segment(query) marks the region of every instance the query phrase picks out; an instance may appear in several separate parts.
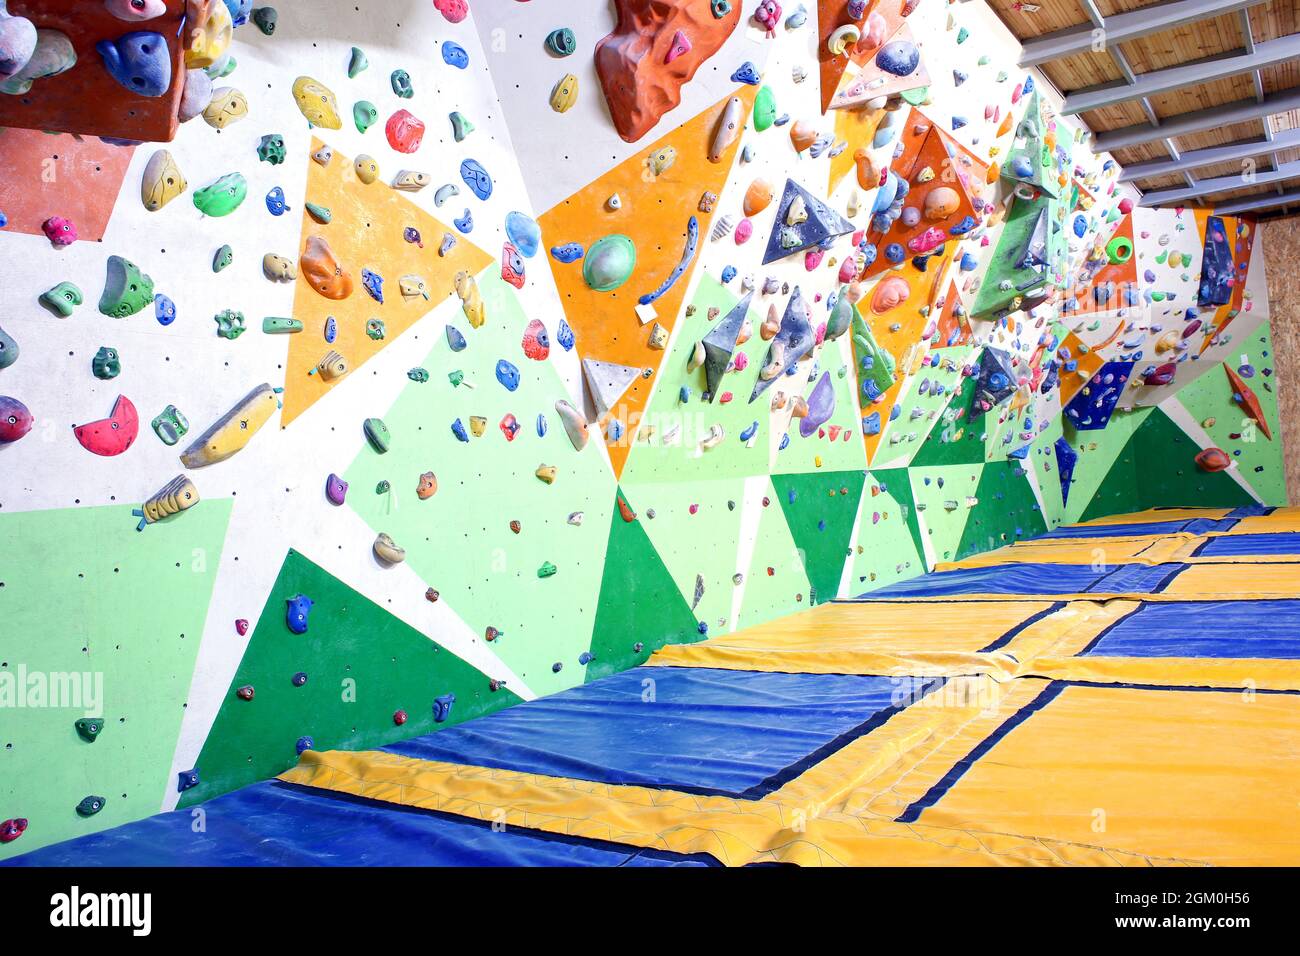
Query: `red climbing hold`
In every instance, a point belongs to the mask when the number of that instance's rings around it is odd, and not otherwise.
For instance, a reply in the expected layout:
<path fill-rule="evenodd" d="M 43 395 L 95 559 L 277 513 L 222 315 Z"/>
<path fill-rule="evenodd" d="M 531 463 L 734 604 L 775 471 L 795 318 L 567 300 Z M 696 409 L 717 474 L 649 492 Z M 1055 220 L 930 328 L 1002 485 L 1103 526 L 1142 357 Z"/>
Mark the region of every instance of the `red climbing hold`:
<path fill-rule="evenodd" d="M 1228 468 L 1232 463 L 1230 456 L 1224 451 L 1216 447 L 1209 447 L 1198 453 L 1195 457 L 1195 461 L 1198 467 L 1207 472 L 1219 472 Z"/>

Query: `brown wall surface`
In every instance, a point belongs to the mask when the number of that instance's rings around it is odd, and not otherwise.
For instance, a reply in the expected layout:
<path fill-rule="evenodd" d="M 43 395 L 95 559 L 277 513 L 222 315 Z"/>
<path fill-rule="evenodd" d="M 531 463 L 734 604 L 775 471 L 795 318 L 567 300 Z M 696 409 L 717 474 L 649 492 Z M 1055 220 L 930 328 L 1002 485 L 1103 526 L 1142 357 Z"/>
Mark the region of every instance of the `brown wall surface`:
<path fill-rule="evenodd" d="M 1263 243 L 1269 292 L 1270 323 L 1274 348 L 1274 360 L 1287 482 L 1288 500 L 1291 505 L 1300 504 L 1300 216 L 1260 223 L 1260 237 Z"/>

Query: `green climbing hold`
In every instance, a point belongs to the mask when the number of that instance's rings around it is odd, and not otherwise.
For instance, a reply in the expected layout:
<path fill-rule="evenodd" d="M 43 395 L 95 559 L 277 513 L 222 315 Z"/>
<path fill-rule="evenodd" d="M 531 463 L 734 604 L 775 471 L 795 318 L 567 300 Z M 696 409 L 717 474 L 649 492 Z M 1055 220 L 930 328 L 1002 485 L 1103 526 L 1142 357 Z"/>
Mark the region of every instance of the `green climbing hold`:
<path fill-rule="evenodd" d="M 576 51 L 576 38 L 574 33 L 569 27 L 555 29 L 546 37 L 545 44 L 547 50 L 555 56 L 567 57 Z"/>
<path fill-rule="evenodd" d="M 123 319 L 137 313 L 153 302 L 154 290 L 152 279 L 141 271 L 135 264 L 119 256 L 109 256 L 107 263 L 107 276 L 104 290 L 99 302 L 99 310 L 103 314 Z"/>
<path fill-rule="evenodd" d="M 367 335 L 373 340 L 377 341 L 384 340 L 386 333 L 386 328 L 384 322 L 377 318 L 372 318 L 367 321 L 366 330 Z"/>
<path fill-rule="evenodd" d="M 276 133 L 262 135 L 256 150 L 259 159 L 272 165 L 278 165 L 284 163 L 286 156 L 286 149 L 283 135 Z"/>
<path fill-rule="evenodd" d="M 225 310 L 213 317 L 217 325 L 217 334 L 221 337 L 231 340 L 238 338 L 245 330 L 245 319 L 243 313 L 233 310 Z"/>
<path fill-rule="evenodd" d="M 103 808 L 106 803 L 106 799 L 101 796 L 89 795 L 81 800 L 75 808 L 78 815 L 87 818 L 95 815 Z"/>
<path fill-rule="evenodd" d="M 353 111 L 354 122 L 359 132 L 364 133 L 377 121 L 378 112 L 374 104 L 368 101 L 358 101 L 354 106 Z"/>
<path fill-rule="evenodd" d="M 278 14 L 276 8 L 267 6 L 254 9 L 252 16 L 252 20 L 262 33 L 267 36 L 273 35 L 277 24 Z"/>
<path fill-rule="evenodd" d="M 315 203 L 306 202 L 305 207 L 309 215 L 318 222 L 324 224 L 330 223 L 332 219 L 332 213 L 329 208 Z"/>
<path fill-rule="evenodd" d="M 168 405 L 161 413 L 152 420 L 151 426 L 155 433 L 162 442 L 169 446 L 175 445 L 189 430 L 189 421 L 174 405 Z"/>
<path fill-rule="evenodd" d="M 594 242 L 584 257 L 583 277 L 589 287 L 597 291 L 612 291 L 626 282 L 633 272 L 636 262 L 636 248 L 632 239 L 623 234 L 611 234 Z"/>
<path fill-rule="evenodd" d="M 409 370 L 407 374 L 410 380 L 417 383 L 428 383 L 430 376 L 428 371 L 422 367 L 417 367 Z"/>
<path fill-rule="evenodd" d="M 72 282 L 64 281 L 44 293 L 39 297 L 39 301 L 48 308 L 62 317 L 67 317 L 71 315 L 75 308 L 83 303 L 83 292 Z"/>
<path fill-rule="evenodd" d="M 912 106 L 922 106 L 929 98 L 929 90 L 928 86 L 924 86 L 902 91 L 900 95 L 902 99 Z"/>
<path fill-rule="evenodd" d="M 391 446 L 391 434 L 387 426 L 381 419 L 372 417 L 365 420 L 363 427 L 364 432 L 372 447 L 380 454 L 386 453 Z"/>
<path fill-rule="evenodd" d="M 536 575 L 540 578 L 547 578 L 555 575 L 557 571 L 556 565 L 546 560 L 539 568 Z"/>
<path fill-rule="evenodd" d="M 75 729 L 79 736 L 85 741 L 89 743 L 93 743 L 102 731 L 104 726 L 102 718 L 80 718 L 74 722 Z"/>
<path fill-rule="evenodd" d="M 95 377 L 101 380 L 110 380 L 118 376 L 121 371 L 121 363 L 119 354 L 116 349 L 105 347 L 100 347 L 92 360 L 92 371 Z"/>
<path fill-rule="evenodd" d="M 760 132 L 770 128 L 774 123 L 777 116 L 775 95 L 769 86 L 762 86 L 758 92 L 755 99 L 753 110 L 753 119 L 755 129 Z"/>
<path fill-rule="evenodd" d="M 412 98 L 414 94 L 413 86 L 409 73 L 401 69 L 393 71 L 390 77 L 390 81 L 394 94 L 401 98 Z"/>
<path fill-rule="evenodd" d="M 454 111 L 449 115 L 454 137 L 457 142 L 462 142 L 475 128 L 474 124 L 458 111 Z"/>
<path fill-rule="evenodd" d="M 348 69 L 348 74 L 349 78 L 354 78 L 361 72 L 368 68 L 369 64 L 365 53 L 359 48 L 354 46 L 351 50 L 351 54 Z"/>
<path fill-rule="evenodd" d="M 233 250 L 229 244 L 223 246 L 215 253 L 212 265 L 212 271 L 217 274 L 233 263 Z"/>
<path fill-rule="evenodd" d="M 264 317 L 262 326 L 264 334 L 287 334 L 301 332 L 303 328 L 302 320 L 284 317 Z"/>
<path fill-rule="evenodd" d="M 964 27 L 960 27 L 957 34 L 956 41 L 959 45 L 963 43 L 968 39 L 970 35 L 968 29 Z"/>
<path fill-rule="evenodd" d="M 248 188 L 247 181 L 241 173 L 233 172 L 223 176 L 207 186 L 195 192 L 193 196 L 194 205 L 205 215 L 215 217 L 223 217 L 234 211 L 246 199 Z"/>

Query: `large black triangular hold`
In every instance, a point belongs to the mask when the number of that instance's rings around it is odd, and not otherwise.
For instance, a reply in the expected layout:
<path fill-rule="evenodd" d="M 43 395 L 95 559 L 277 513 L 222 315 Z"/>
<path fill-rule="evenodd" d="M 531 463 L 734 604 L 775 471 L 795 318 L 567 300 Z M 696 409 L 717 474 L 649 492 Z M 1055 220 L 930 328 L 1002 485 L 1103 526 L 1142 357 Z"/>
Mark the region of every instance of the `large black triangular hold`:
<path fill-rule="evenodd" d="M 763 368 L 761 368 L 750 398 L 751 403 L 777 379 L 811 351 L 815 337 L 809 318 L 810 311 L 801 293 L 800 288 L 796 286 L 792 293 L 782 320 L 780 328 L 770 344 Z"/>
<path fill-rule="evenodd" d="M 721 382 L 721 378 L 728 368 L 745 321 L 753 294 L 753 289 L 701 340 L 705 350 L 706 400 L 713 401 Z"/>
<path fill-rule="evenodd" d="M 792 180 L 787 180 L 768 241 L 764 259 L 764 264 L 819 246 L 831 239 L 853 232 L 853 224 Z M 790 224 L 790 207 L 800 200 L 807 215 L 792 217 L 801 220 Z"/>
<path fill-rule="evenodd" d="M 987 346 L 981 356 L 975 389 L 969 414 L 972 420 L 980 417 L 992 408 L 1004 401 L 1016 391 L 1016 378 L 1009 353 Z"/>

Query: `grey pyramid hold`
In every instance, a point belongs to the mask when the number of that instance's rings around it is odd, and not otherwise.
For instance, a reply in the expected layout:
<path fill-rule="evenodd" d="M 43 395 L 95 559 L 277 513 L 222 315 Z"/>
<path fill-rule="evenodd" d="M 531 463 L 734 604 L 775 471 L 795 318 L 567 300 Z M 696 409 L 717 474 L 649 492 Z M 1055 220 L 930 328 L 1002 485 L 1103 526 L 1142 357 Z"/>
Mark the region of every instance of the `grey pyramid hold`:
<path fill-rule="evenodd" d="M 813 349 L 815 336 L 809 317 L 809 309 L 797 285 L 792 293 L 783 316 L 780 329 L 770 343 L 768 352 L 749 400 L 751 403 L 777 380 Z M 778 373 L 765 380 L 762 375 L 763 369 L 775 362 L 779 363 Z"/>
<path fill-rule="evenodd" d="M 792 180 L 787 180 L 768 241 L 763 263 L 767 264 L 823 244 L 830 240 L 855 231 L 852 223 Z M 789 208 L 796 198 L 802 198 L 808 213 L 807 220 L 797 225 L 791 226 L 786 223 Z"/>
<path fill-rule="evenodd" d="M 737 341 L 744 324 L 754 293 L 752 289 L 702 340 L 705 350 L 706 400 L 712 403 L 717 393 L 722 377 L 730 363 L 735 350 Z"/>
<path fill-rule="evenodd" d="M 633 381 L 641 375 L 641 369 L 593 359 L 583 359 L 583 368 L 588 387 L 597 411 L 597 417 L 602 416 L 619 401 Z"/>

